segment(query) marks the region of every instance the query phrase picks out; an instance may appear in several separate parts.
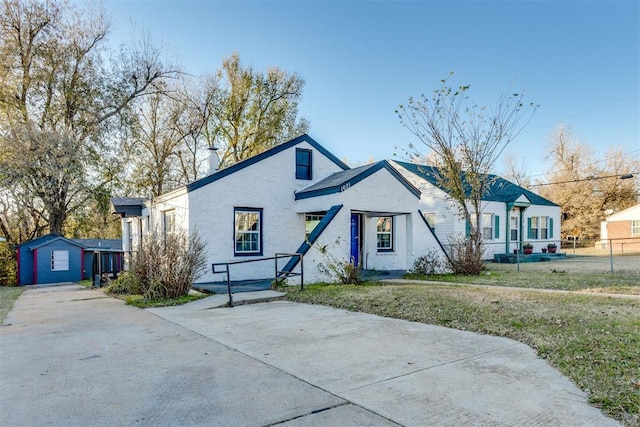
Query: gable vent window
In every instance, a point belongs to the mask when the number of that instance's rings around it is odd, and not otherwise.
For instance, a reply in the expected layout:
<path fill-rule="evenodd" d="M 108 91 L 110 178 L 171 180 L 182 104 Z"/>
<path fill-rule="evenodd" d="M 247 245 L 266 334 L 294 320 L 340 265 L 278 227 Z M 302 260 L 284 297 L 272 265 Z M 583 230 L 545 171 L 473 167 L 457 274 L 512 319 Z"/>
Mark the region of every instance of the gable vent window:
<path fill-rule="evenodd" d="M 296 179 L 305 180 L 312 180 L 312 151 L 304 149 L 296 149 Z"/>

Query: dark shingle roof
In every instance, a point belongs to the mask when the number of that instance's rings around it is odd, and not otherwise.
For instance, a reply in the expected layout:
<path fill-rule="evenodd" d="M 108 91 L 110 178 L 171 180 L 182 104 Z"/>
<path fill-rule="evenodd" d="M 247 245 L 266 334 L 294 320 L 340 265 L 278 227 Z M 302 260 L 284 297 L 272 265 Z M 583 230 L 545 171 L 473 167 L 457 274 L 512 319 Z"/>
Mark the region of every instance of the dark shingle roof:
<path fill-rule="evenodd" d="M 303 190 L 297 192 L 295 196 L 296 200 L 313 197 L 336 193 L 344 191 L 351 186 L 356 184 L 379 170 L 384 169 L 388 170 L 398 181 L 417 197 L 420 197 L 420 192 L 400 174 L 386 161 L 383 160 L 375 163 L 335 173 Z"/>
<path fill-rule="evenodd" d="M 546 206 L 559 206 L 554 203 L 512 182 L 493 174 L 488 174 L 490 185 L 482 199 L 488 201 L 502 202 L 504 203 L 513 202 L 523 195 L 527 197 L 532 204 Z M 398 164 L 437 187 L 446 192 L 447 190 L 441 186 L 438 180 L 439 173 L 438 168 L 430 166 L 398 161 L 394 161 Z"/>

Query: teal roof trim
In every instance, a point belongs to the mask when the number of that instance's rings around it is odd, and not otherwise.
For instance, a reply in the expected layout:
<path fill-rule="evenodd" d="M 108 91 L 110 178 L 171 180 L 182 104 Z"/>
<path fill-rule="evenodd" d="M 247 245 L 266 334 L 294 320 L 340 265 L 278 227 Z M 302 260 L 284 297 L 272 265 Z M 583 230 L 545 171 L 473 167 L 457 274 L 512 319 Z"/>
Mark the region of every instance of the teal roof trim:
<path fill-rule="evenodd" d="M 549 206 L 558 206 L 558 205 L 543 197 L 494 174 L 489 174 L 488 176 L 490 183 L 489 187 L 482 198 L 485 201 L 491 201 L 507 203 L 516 201 L 520 196 L 525 195 L 534 205 Z M 438 168 L 430 166 L 398 161 L 396 163 L 440 189 L 446 192 L 448 191 L 441 186 L 438 180 L 439 172 Z"/>
<path fill-rule="evenodd" d="M 285 150 L 295 146 L 305 141 L 343 170 L 348 170 L 349 166 L 347 165 L 309 136 L 306 133 L 300 136 L 282 144 L 276 146 L 262 153 L 246 159 L 203 178 L 190 183 L 186 185 L 187 192 L 191 192 L 209 184 L 268 158 Z"/>
<path fill-rule="evenodd" d="M 321 220 L 312 231 L 306 240 L 301 244 L 296 253 L 306 254 L 313 244 L 336 216 L 343 206 L 344 205 L 335 205 L 330 208 Z M 282 271 L 290 273 L 296 267 L 300 260 L 299 256 L 293 256 L 284 267 Z"/>
<path fill-rule="evenodd" d="M 388 161 L 384 160 L 371 164 L 335 173 L 319 182 L 295 194 L 295 200 L 299 200 L 309 198 L 338 193 L 345 191 L 352 186 L 362 181 L 376 172 L 380 170 L 385 169 L 395 177 L 401 184 L 415 196 L 419 198 L 421 193 L 395 169 L 390 165 Z"/>

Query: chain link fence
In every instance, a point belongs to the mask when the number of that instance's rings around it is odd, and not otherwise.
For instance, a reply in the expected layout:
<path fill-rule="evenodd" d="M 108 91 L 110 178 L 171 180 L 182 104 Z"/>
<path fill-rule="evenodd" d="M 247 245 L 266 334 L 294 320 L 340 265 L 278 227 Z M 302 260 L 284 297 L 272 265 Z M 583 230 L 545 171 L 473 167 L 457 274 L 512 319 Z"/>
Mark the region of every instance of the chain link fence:
<path fill-rule="evenodd" d="M 503 264 L 503 268 L 521 271 L 533 271 L 538 270 L 572 272 L 610 272 L 620 273 L 627 272 L 640 273 L 640 238 L 620 238 L 618 239 L 600 239 L 596 240 L 576 239 L 538 242 L 509 242 L 509 253 L 504 242 L 498 243 L 484 242 L 484 257 L 494 263 Z M 556 246 L 555 251 L 551 252 L 553 248 L 548 248 L 549 244 Z M 532 244 L 533 248 L 527 249 L 528 244 Z"/>

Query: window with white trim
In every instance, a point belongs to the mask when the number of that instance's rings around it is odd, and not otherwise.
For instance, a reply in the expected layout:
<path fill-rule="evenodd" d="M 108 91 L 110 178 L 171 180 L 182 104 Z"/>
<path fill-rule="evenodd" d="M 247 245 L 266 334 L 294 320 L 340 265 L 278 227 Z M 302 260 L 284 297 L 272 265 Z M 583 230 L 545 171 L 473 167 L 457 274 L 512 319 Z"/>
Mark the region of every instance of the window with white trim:
<path fill-rule="evenodd" d="M 494 215 L 492 214 L 483 213 L 481 221 L 482 231 L 483 240 L 493 240 L 494 236 L 493 230 L 494 220 Z"/>
<path fill-rule="evenodd" d="M 248 208 L 234 208 L 234 224 L 235 236 L 234 255 L 262 255 L 262 209 Z"/>
<path fill-rule="evenodd" d="M 635 236 L 640 235 L 640 220 L 632 220 L 631 223 L 631 232 L 632 236 Z"/>
<path fill-rule="evenodd" d="M 69 250 L 53 250 L 51 254 L 51 271 L 69 271 Z"/>
<path fill-rule="evenodd" d="M 167 236 L 175 231 L 175 210 L 168 210 L 163 212 L 163 239 L 166 239 Z"/>
<path fill-rule="evenodd" d="M 538 231 L 539 223 L 539 217 L 535 216 L 529 218 L 529 229 L 528 238 L 531 239 L 538 239 L 539 237 L 539 229 Z"/>
<path fill-rule="evenodd" d="M 545 216 L 541 216 L 543 217 L 540 217 L 540 239 L 544 240 L 549 238 L 548 229 L 549 231 L 548 223 L 549 225 L 549 218 Z"/>
<path fill-rule="evenodd" d="M 431 229 L 435 229 L 436 221 L 436 214 L 432 212 L 428 212 L 430 213 L 423 213 L 423 216 L 428 225 Z"/>
<path fill-rule="evenodd" d="M 308 238 L 311 233 L 324 217 L 324 213 L 318 213 L 320 214 L 315 213 L 317 214 L 306 214 L 305 217 L 305 238 L 309 239 Z"/>
<path fill-rule="evenodd" d="M 393 217 L 378 217 L 376 225 L 377 241 L 377 248 L 378 252 L 393 251 Z"/>

